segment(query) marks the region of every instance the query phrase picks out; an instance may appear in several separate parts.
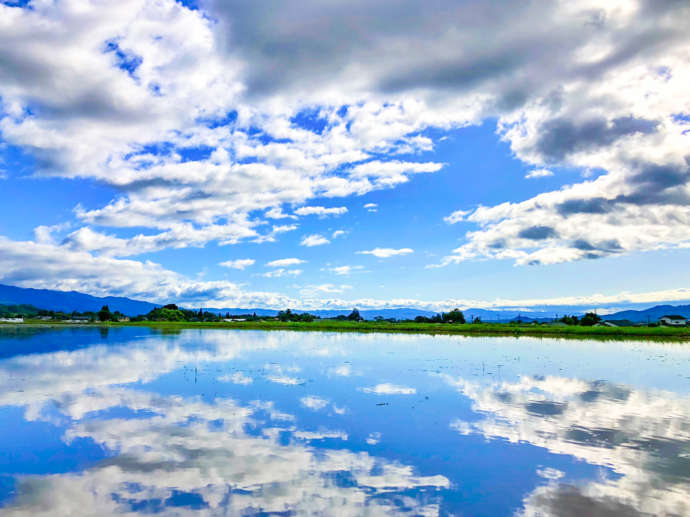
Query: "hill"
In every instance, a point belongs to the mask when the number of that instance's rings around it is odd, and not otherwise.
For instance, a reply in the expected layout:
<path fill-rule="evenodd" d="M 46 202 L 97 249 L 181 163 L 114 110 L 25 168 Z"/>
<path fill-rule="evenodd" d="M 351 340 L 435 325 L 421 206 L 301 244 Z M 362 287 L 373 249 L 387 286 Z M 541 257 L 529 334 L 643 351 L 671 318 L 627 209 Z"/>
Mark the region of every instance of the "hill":
<path fill-rule="evenodd" d="M 108 305 L 111 311 L 119 311 L 124 314 L 130 316 L 147 313 L 159 305 L 122 297 L 96 297 L 74 291 L 62 291 L 42 289 L 23 288 L 0 284 L 0 304 L 7 305 L 31 305 L 37 308 L 70 313 L 74 311 L 84 312 L 91 311 L 97 312 L 104 305 Z"/>
<path fill-rule="evenodd" d="M 680 315 L 690 319 L 690 305 L 680 305 L 676 306 L 670 305 L 659 305 L 643 310 L 627 310 L 603 316 L 603 320 L 628 320 L 636 323 L 657 322 L 658 319 L 666 315 Z"/>

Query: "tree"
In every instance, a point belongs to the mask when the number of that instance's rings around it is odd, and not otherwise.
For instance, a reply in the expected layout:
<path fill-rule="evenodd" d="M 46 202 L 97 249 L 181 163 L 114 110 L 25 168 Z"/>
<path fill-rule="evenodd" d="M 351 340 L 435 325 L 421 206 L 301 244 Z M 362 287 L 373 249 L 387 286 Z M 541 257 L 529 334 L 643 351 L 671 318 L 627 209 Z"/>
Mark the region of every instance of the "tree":
<path fill-rule="evenodd" d="M 104 305 L 98 313 L 98 317 L 101 322 L 109 321 L 111 320 L 113 316 L 111 313 L 108 305 Z"/>
<path fill-rule="evenodd" d="M 280 311 L 277 316 L 279 320 L 284 322 L 288 321 L 292 321 L 293 317 L 292 311 L 289 308 L 284 311 Z"/>
<path fill-rule="evenodd" d="M 353 308 L 352 312 L 348 315 L 347 319 L 351 321 L 362 321 L 363 319 L 360 314 L 360 313 L 357 308 Z"/>
<path fill-rule="evenodd" d="M 178 310 L 178 306 L 175 304 L 168 304 L 164 306 L 163 305 L 163 309 L 176 310 Z"/>
<path fill-rule="evenodd" d="M 572 316 L 564 315 L 563 317 L 557 320 L 558 321 L 566 324 L 567 325 L 578 325 L 579 321 L 578 317 L 574 315 Z"/>
<path fill-rule="evenodd" d="M 602 320 L 596 313 L 592 312 L 588 312 L 581 318 L 580 323 L 581 325 L 586 326 L 592 326 L 598 323 Z"/>
<path fill-rule="evenodd" d="M 442 318 L 443 322 L 450 323 L 458 323 L 463 324 L 466 322 L 463 313 L 457 308 L 449 312 L 442 314 Z"/>

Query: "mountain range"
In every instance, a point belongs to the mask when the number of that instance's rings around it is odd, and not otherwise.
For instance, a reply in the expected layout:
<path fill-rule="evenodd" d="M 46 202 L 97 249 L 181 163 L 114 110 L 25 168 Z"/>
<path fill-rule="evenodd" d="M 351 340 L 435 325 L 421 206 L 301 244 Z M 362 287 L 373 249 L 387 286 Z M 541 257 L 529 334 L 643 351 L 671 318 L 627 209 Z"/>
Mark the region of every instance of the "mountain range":
<path fill-rule="evenodd" d="M 27 304 L 42 309 L 66 312 L 78 311 L 83 312 L 100 310 L 103 305 L 108 305 L 111 311 L 118 311 L 129 316 L 144 314 L 162 305 L 123 297 L 97 297 L 74 291 L 66 291 L 26 288 L 0 284 L 0 304 Z M 523 321 L 550 321 L 558 315 L 569 314 L 579 315 L 583 311 L 565 307 L 560 307 L 549 310 L 494 310 L 473 308 L 462 311 L 468 320 L 478 317 L 487 322 L 506 322 L 519 318 Z M 603 316 L 603 320 L 628 320 L 634 322 L 655 322 L 664 315 L 679 315 L 690 318 L 690 305 L 659 305 L 643 310 L 625 310 Z M 378 317 L 400 319 L 413 319 L 417 316 L 433 316 L 435 312 L 412 308 L 391 308 L 387 309 L 360 309 L 360 315 L 367 320 Z M 219 314 L 256 314 L 260 316 L 275 316 L 279 310 L 260 308 L 203 308 L 203 310 Z M 336 310 L 325 309 L 307 311 L 322 318 L 326 318 L 349 314 L 352 310 Z"/>
<path fill-rule="evenodd" d="M 119 311 L 124 314 L 130 316 L 147 313 L 156 307 L 161 306 L 152 303 L 121 297 L 97 297 L 74 291 L 62 291 L 43 289 L 22 288 L 14 286 L 0 284 L 0 304 L 28 304 L 40 309 L 59 311 L 69 313 L 73 311 L 84 312 L 89 311 L 98 312 L 104 305 L 108 305 L 111 311 Z"/>
<path fill-rule="evenodd" d="M 660 318 L 667 315 L 679 315 L 690 319 L 690 305 L 680 305 L 676 306 L 670 305 L 658 305 L 648 309 L 642 310 L 627 310 L 603 316 L 603 319 L 608 321 L 615 320 L 627 320 L 638 323 L 655 322 Z"/>

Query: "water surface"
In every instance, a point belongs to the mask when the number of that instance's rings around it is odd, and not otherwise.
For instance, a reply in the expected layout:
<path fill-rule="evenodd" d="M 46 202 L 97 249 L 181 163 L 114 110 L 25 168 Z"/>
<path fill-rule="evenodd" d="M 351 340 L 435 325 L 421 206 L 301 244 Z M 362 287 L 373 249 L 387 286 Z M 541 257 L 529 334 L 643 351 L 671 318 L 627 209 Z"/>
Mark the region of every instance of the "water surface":
<path fill-rule="evenodd" d="M 144 328 L 77 328 L 56 330 L 1 327 L 0 332 L 0 515 L 33 515 L 319 515 L 690 515 L 690 344 L 585 341 L 528 338 L 203 330 L 164 334 Z"/>

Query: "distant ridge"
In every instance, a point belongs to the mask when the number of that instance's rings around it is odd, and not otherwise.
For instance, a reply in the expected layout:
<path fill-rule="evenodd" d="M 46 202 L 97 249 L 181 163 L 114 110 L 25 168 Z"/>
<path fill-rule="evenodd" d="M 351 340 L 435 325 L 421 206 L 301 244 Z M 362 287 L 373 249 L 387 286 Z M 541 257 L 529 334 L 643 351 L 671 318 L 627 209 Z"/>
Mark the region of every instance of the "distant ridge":
<path fill-rule="evenodd" d="M 370 320 L 377 317 L 401 319 L 413 319 L 419 315 L 429 317 L 437 313 L 434 312 L 410 308 L 397 308 L 395 309 L 359 309 L 360 315 L 365 319 Z M 278 314 L 278 310 L 260 309 L 225 308 L 221 309 L 213 308 L 204 308 L 203 310 L 218 314 L 224 315 L 228 313 L 232 315 L 257 314 L 257 316 L 274 316 Z M 341 310 L 332 310 L 322 309 L 320 310 L 292 310 L 296 313 L 302 313 L 306 312 L 322 318 L 330 318 L 342 315 L 346 316 L 350 314 L 353 309 Z"/>
<path fill-rule="evenodd" d="M 0 304 L 29 304 L 41 309 L 67 312 L 65 313 L 92 311 L 97 312 L 104 305 L 108 305 L 111 311 L 119 311 L 128 316 L 133 316 L 147 313 L 156 307 L 161 306 L 152 303 L 121 297 L 96 297 L 74 291 L 62 291 L 43 289 L 24 288 L 0 284 Z"/>
<path fill-rule="evenodd" d="M 123 297 L 97 297 L 74 291 L 66 291 L 26 288 L 0 284 L 0 304 L 27 304 L 42 309 L 67 312 L 78 311 L 98 311 L 104 305 L 108 305 L 111 311 L 119 311 L 129 317 L 147 313 L 153 309 L 162 305 Z M 582 315 L 583 311 L 567 307 L 560 307 L 547 310 L 522 311 L 513 309 L 508 310 L 470 309 L 462 311 L 468 321 L 479 316 L 484 322 L 505 322 L 519 319 L 524 322 L 535 321 L 550 321 L 559 315 Z M 626 310 L 602 316 L 604 320 L 628 320 L 634 322 L 657 322 L 661 316 L 673 314 L 690 318 L 690 305 L 658 305 L 644 310 Z M 418 316 L 432 317 L 436 312 L 412 308 L 389 308 L 385 309 L 360 309 L 360 313 L 363 318 L 370 320 L 378 317 L 400 319 L 413 319 Z M 260 308 L 203 308 L 207 311 L 224 315 L 228 312 L 232 315 L 251 314 L 255 313 L 259 316 L 276 316 L 279 310 Z M 326 318 L 349 314 L 351 309 L 336 310 L 322 309 L 305 311 L 295 310 L 294 312 L 308 312 L 322 318 Z"/>
<path fill-rule="evenodd" d="M 680 305 L 676 306 L 670 305 L 658 305 L 648 309 L 642 310 L 627 310 L 603 316 L 603 320 L 627 320 L 638 323 L 648 322 L 657 323 L 658 319 L 666 315 L 679 315 L 690 319 L 690 305 Z"/>

